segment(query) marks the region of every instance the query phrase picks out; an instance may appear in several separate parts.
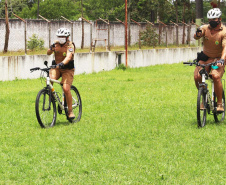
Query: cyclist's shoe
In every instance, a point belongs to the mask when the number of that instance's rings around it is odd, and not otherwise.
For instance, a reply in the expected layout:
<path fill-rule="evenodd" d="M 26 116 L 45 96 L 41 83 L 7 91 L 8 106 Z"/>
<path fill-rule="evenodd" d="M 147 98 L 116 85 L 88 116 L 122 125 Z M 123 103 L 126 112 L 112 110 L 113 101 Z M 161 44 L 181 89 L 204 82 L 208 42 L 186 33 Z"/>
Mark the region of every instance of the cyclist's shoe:
<path fill-rule="evenodd" d="M 71 111 L 69 112 L 68 113 L 68 119 L 72 120 L 75 119 L 75 116 L 73 112 Z"/>
<path fill-rule="evenodd" d="M 217 104 L 217 112 L 221 113 L 224 112 L 224 108 L 222 104 Z"/>

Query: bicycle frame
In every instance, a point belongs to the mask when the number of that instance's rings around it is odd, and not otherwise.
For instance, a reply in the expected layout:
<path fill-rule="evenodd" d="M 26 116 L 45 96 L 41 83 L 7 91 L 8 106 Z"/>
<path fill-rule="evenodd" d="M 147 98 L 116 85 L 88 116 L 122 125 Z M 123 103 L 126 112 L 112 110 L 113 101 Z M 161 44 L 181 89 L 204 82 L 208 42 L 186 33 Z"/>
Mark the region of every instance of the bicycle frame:
<path fill-rule="evenodd" d="M 61 110 L 64 110 L 65 109 L 64 104 L 64 95 L 63 86 L 62 86 L 60 81 L 53 79 L 49 78 L 51 77 L 46 77 L 46 83 L 47 87 L 50 87 L 51 91 L 55 98 Z M 56 83 L 59 84 L 62 90 L 62 104 L 60 100 L 60 99 L 55 90 L 52 84 L 52 83 Z M 72 109 L 78 106 L 78 102 L 77 104 L 72 104 Z M 75 102 L 77 102 L 76 99 L 75 99 L 72 97 Z"/>
<path fill-rule="evenodd" d="M 212 79 L 210 79 L 210 81 L 212 85 L 212 89 L 211 96 L 208 88 L 208 84 L 206 83 L 206 79 L 209 80 L 209 78 L 210 77 L 206 76 L 206 74 L 202 74 L 202 84 L 201 82 L 200 86 L 204 86 L 207 91 L 206 95 L 207 94 L 206 98 L 208 98 L 205 100 L 208 100 L 211 112 L 212 111 L 214 111 L 214 83 Z"/>
<path fill-rule="evenodd" d="M 215 93 L 214 89 L 215 91 L 214 87 L 214 83 L 212 79 L 210 78 L 208 78 L 210 77 L 205 75 L 207 74 L 202 74 L 202 83 L 198 86 L 202 86 L 205 87 L 206 91 L 207 89 L 207 97 L 206 97 L 209 103 L 210 109 L 212 111 L 214 111 L 214 91 Z M 206 83 L 206 79 L 210 81 L 211 83 L 212 89 L 211 94 L 211 96 L 208 88 L 208 84 Z M 224 81 L 224 85 L 222 84 L 224 90 L 225 88 L 225 80 L 223 79 L 221 79 L 221 82 Z"/>
<path fill-rule="evenodd" d="M 47 87 L 50 87 L 52 93 L 57 101 L 58 104 L 62 111 L 63 109 L 64 111 L 64 93 L 62 85 L 61 86 L 60 81 L 49 78 L 51 77 L 46 77 L 46 83 Z M 62 89 L 62 103 L 61 103 L 60 99 L 55 90 L 52 84 L 51 83 L 51 82 L 55 83 L 60 84 L 60 85 Z"/>

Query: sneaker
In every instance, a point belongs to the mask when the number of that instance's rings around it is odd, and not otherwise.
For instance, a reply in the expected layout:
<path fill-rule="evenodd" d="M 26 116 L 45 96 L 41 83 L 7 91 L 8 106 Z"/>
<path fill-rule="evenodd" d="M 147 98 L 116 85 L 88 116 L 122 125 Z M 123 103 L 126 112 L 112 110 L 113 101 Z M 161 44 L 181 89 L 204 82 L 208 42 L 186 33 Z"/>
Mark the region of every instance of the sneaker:
<path fill-rule="evenodd" d="M 224 109 L 222 104 L 217 104 L 217 112 L 224 112 Z"/>
<path fill-rule="evenodd" d="M 68 112 L 68 118 L 72 120 L 75 119 L 75 116 L 73 112 L 71 111 L 72 112 Z"/>

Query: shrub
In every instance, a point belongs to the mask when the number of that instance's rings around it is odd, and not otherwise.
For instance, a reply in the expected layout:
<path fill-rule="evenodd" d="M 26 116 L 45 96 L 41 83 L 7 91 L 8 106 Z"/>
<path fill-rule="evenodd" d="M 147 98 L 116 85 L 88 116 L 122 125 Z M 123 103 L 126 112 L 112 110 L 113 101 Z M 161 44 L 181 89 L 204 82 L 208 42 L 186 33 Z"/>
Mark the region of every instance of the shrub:
<path fill-rule="evenodd" d="M 155 47 L 157 45 L 158 41 L 158 34 L 157 34 L 152 26 L 148 25 L 145 31 L 141 32 L 141 41 L 142 45 L 147 46 L 151 46 Z"/>
<path fill-rule="evenodd" d="M 122 69 L 124 71 L 128 68 L 123 64 L 119 64 L 117 68 L 118 69 Z"/>
<path fill-rule="evenodd" d="M 44 47 L 44 40 L 43 39 L 39 39 L 37 35 L 35 34 L 33 34 L 32 37 L 28 38 L 31 40 L 27 42 L 27 45 L 28 49 L 33 50 L 43 49 Z"/>

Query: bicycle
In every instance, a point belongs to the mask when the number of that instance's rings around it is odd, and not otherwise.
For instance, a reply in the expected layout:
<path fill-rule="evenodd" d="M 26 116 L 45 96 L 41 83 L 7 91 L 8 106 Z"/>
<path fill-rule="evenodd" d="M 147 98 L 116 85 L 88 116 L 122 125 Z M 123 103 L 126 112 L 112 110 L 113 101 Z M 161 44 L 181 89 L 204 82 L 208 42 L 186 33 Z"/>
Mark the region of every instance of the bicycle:
<path fill-rule="evenodd" d="M 212 70 L 213 69 L 217 69 L 218 68 L 216 59 L 214 62 L 207 64 L 200 64 L 196 59 L 192 62 L 185 62 L 182 64 L 187 64 L 191 66 L 194 65 L 202 67 L 202 68 L 199 72 L 202 78 L 202 82 L 199 85 L 197 100 L 197 119 L 198 127 L 204 127 L 206 124 L 206 119 L 207 113 L 213 115 L 214 117 L 215 122 L 223 122 L 225 117 L 225 96 L 224 92 L 225 86 L 225 82 L 223 78 L 222 81 L 224 81 L 223 89 L 222 98 L 222 103 L 224 110 L 223 112 L 217 112 L 217 97 L 214 90 L 214 83 L 211 77 L 211 74 L 208 75 L 207 70 L 206 72 L 206 67 L 210 66 Z M 211 83 L 212 90 L 209 90 L 207 81 L 205 80 L 209 80 Z"/>
<path fill-rule="evenodd" d="M 55 65 L 48 67 L 48 62 L 46 61 L 45 60 L 44 64 L 47 68 L 34 67 L 36 68 L 31 68 L 30 71 L 33 72 L 37 70 L 41 70 L 41 77 L 45 79 L 46 86 L 42 89 L 41 89 L 37 95 L 35 104 L 36 116 L 39 123 L 42 128 L 46 128 L 55 126 L 57 115 L 57 109 L 59 114 L 63 114 L 63 110 L 65 113 L 66 117 L 69 122 L 74 123 L 80 121 L 82 113 L 82 103 L 81 98 L 79 92 L 76 87 L 72 85 L 71 87 L 72 101 L 72 107 L 75 117 L 73 120 L 68 117 L 68 108 L 65 95 L 63 90 L 63 86 L 60 81 L 52 79 L 49 76 L 49 72 L 51 68 L 56 68 L 56 65 Z M 63 93 L 56 92 L 53 86 L 53 83 L 59 84 L 61 88 L 62 92 Z M 56 103 L 57 101 L 58 106 L 56 109 Z M 47 75 L 45 78 L 45 74 Z"/>

